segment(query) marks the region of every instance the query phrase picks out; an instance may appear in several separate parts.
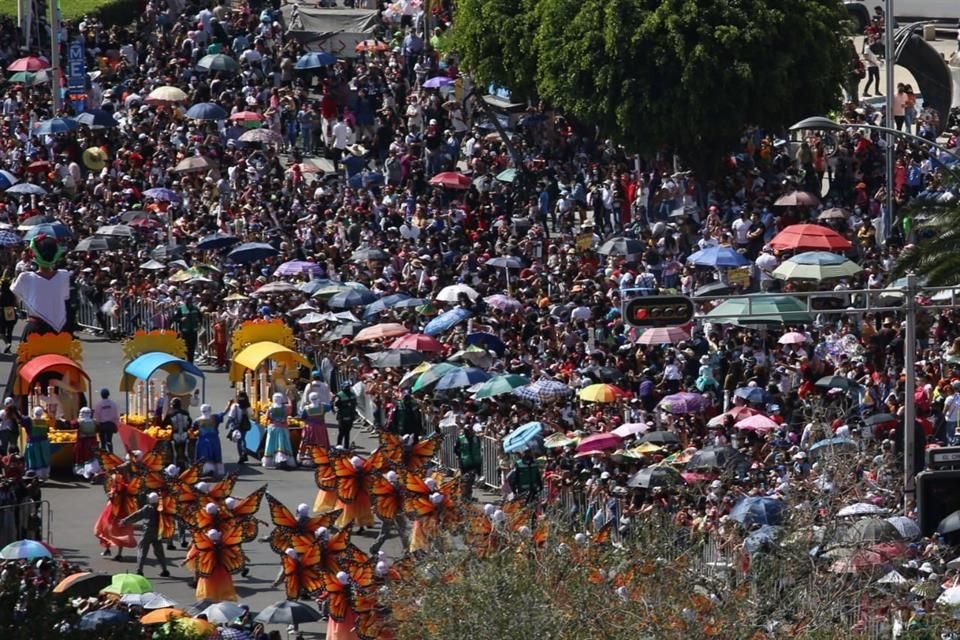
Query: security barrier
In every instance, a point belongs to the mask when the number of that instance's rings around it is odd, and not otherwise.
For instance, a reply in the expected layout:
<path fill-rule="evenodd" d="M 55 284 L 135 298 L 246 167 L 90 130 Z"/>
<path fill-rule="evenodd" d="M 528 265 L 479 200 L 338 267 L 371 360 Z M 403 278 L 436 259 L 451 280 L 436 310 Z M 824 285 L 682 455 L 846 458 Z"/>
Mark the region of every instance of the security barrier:
<path fill-rule="evenodd" d="M 52 530 L 50 502 L 46 500 L 36 501 L 28 499 L 18 504 L 0 507 L 0 545 L 4 546 L 15 541 L 25 539 L 43 540 L 48 542 L 52 542 L 51 534 Z"/>
<path fill-rule="evenodd" d="M 502 485 L 503 479 L 501 475 L 500 461 L 500 457 L 502 449 L 500 440 L 489 436 L 482 436 L 481 441 L 482 469 L 483 479 L 483 484 L 490 489 L 499 490 Z"/>
<path fill-rule="evenodd" d="M 440 426 L 440 431 L 443 435 L 439 449 L 439 457 L 438 462 L 444 468 L 456 471 L 460 468 L 457 456 L 455 452 L 455 447 L 459 429 L 457 424 Z"/>

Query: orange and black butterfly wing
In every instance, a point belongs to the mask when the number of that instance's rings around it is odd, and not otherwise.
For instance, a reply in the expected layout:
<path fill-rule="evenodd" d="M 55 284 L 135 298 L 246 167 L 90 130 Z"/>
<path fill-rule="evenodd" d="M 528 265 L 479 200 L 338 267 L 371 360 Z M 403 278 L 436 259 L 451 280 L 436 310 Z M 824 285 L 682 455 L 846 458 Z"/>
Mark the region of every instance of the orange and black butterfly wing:
<path fill-rule="evenodd" d="M 245 567 L 245 558 L 241 546 L 244 536 L 242 527 L 231 524 L 226 524 L 222 526 L 220 544 L 220 560 L 224 569 L 231 573 L 238 573 Z"/>
<path fill-rule="evenodd" d="M 267 485 L 264 485 L 252 493 L 248 496 L 237 502 L 232 512 L 237 517 L 254 516 L 259 510 L 262 499 L 266 493 Z"/>
<path fill-rule="evenodd" d="M 389 460 L 385 451 L 381 448 L 374 450 L 364 463 L 363 468 L 365 473 L 369 474 L 378 471 L 389 469 Z"/>
<path fill-rule="evenodd" d="M 595 545 L 605 544 L 610 541 L 612 521 L 609 521 L 601 527 L 594 535 L 590 541 Z"/>
<path fill-rule="evenodd" d="M 212 486 L 207 495 L 211 498 L 219 502 L 231 496 L 239 476 L 235 473 L 230 473 L 221 480 Z"/>
<path fill-rule="evenodd" d="M 325 573 L 323 576 L 324 588 L 327 594 L 328 604 L 328 614 L 334 621 L 341 622 L 346 619 L 350 608 L 350 599 L 347 587 L 339 582 L 334 574 Z"/>
<path fill-rule="evenodd" d="M 383 520 L 390 520 L 395 518 L 401 507 L 401 502 L 398 489 L 390 482 L 382 476 L 371 476 L 369 479 L 369 487 L 368 491 L 373 498 L 374 505 L 377 515 Z"/>
<path fill-rule="evenodd" d="M 422 470 L 427 463 L 435 456 L 443 439 L 443 433 L 436 433 L 429 437 L 421 440 L 414 444 L 409 448 L 405 450 L 405 466 L 408 471 L 415 472 Z"/>
<path fill-rule="evenodd" d="M 295 600 L 299 598 L 301 591 L 302 584 L 301 575 L 301 566 L 299 561 L 290 557 L 284 553 L 281 556 L 281 565 L 283 570 L 286 594 L 287 600 Z"/>
<path fill-rule="evenodd" d="M 317 467 L 326 466 L 330 466 L 330 458 L 328 448 L 316 445 L 312 445 L 308 447 L 308 452 L 314 465 Z"/>
<path fill-rule="evenodd" d="M 389 640 L 393 637 L 387 628 L 382 615 L 375 611 L 370 611 L 360 615 L 357 621 L 356 632 L 360 640 Z"/>
<path fill-rule="evenodd" d="M 103 449 L 95 449 L 94 454 L 102 470 L 108 473 L 113 471 L 124 464 L 124 460 L 111 452 Z"/>
<path fill-rule="evenodd" d="M 137 461 L 136 466 L 139 473 L 152 473 L 162 472 L 165 465 L 165 455 L 163 451 L 161 443 L 157 443 L 154 449 L 144 455 L 141 459 Z"/>
<path fill-rule="evenodd" d="M 196 532 L 193 537 L 194 559 L 195 567 L 199 576 L 204 577 L 208 577 L 212 575 L 218 566 L 219 561 L 216 544 L 206 536 L 205 532 Z"/>
<path fill-rule="evenodd" d="M 266 496 L 271 517 L 274 525 L 288 529 L 296 529 L 298 526 L 298 522 L 295 516 L 278 500 L 267 492 Z M 278 552 L 283 554 L 283 549 Z"/>
<path fill-rule="evenodd" d="M 319 466 L 314 469 L 314 479 L 318 489 L 325 491 L 335 491 L 337 487 L 337 476 L 332 464 L 321 467 Z"/>
<path fill-rule="evenodd" d="M 334 459 L 333 466 L 336 475 L 337 483 L 337 497 L 345 503 L 351 503 L 356 497 L 360 488 L 360 472 L 354 467 L 349 458 L 341 456 Z"/>
<path fill-rule="evenodd" d="M 464 534 L 464 541 L 467 547 L 474 548 L 480 555 L 484 555 L 489 545 L 491 535 L 493 531 L 493 525 L 490 519 L 482 512 L 478 513 L 471 513 L 466 520 L 466 526 Z"/>
<path fill-rule="evenodd" d="M 309 518 L 305 527 L 307 533 L 312 533 L 321 527 L 331 528 L 341 514 L 342 510 L 336 510 L 325 513 L 316 515 Z"/>
<path fill-rule="evenodd" d="M 402 464 L 404 456 L 404 446 L 402 438 L 398 435 L 387 431 L 379 431 L 380 446 L 377 450 L 382 450 L 388 461 L 394 464 Z"/>
<path fill-rule="evenodd" d="M 414 518 L 425 518 L 435 513 L 436 507 L 428 496 L 422 496 L 418 495 L 404 499 L 404 510 L 407 515 Z"/>
<path fill-rule="evenodd" d="M 402 478 L 404 490 L 408 493 L 418 496 L 428 496 L 431 492 L 429 487 L 422 478 L 414 474 L 405 474 Z"/>
<path fill-rule="evenodd" d="M 202 474 L 203 463 L 199 463 L 191 466 L 184 470 L 178 477 L 178 481 L 187 485 L 192 486 L 198 483 Z"/>

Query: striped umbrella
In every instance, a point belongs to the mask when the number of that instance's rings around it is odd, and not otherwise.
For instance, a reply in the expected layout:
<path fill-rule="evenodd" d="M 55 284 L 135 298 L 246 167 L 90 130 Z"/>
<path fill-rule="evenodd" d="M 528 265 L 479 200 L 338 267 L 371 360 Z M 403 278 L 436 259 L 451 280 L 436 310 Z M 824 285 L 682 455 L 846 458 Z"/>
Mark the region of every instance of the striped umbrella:
<path fill-rule="evenodd" d="M 539 404 L 557 400 L 571 395 L 575 392 L 569 386 L 557 381 L 546 379 L 541 379 L 529 385 L 517 389 L 514 393 L 522 399 Z"/>

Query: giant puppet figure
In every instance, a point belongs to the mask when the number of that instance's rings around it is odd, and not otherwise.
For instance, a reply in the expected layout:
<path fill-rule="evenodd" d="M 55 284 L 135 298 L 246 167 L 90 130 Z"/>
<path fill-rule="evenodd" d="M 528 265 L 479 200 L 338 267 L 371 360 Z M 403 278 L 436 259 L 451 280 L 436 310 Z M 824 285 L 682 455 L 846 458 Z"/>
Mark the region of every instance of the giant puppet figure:
<path fill-rule="evenodd" d="M 37 271 L 25 271 L 19 274 L 10 288 L 24 306 L 27 313 L 27 322 L 24 332 L 24 339 L 32 333 L 58 333 L 67 329 L 68 321 L 68 301 L 70 297 L 70 271 L 55 268 L 64 252 L 54 236 L 40 234 L 31 241 L 30 246 L 37 267 Z"/>

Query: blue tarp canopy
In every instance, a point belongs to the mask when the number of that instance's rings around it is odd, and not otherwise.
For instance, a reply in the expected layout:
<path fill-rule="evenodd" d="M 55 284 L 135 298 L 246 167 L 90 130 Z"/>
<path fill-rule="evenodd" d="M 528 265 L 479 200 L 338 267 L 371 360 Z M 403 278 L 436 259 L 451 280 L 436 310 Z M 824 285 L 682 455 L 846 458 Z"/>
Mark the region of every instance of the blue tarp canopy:
<path fill-rule="evenodd" d="M 148 352 L 137 357 L 126 365 L 121 382 L 121 391 L 128 392 L 132 391 L 135 380 L 148 380 L 159 368 L 169 373 L 175 373 L 184 372 L 192 374 L 204 379 L 204 373 L 197 367 L 188 361 L 176 357 L 168 353 L 162 352 Z"/>

